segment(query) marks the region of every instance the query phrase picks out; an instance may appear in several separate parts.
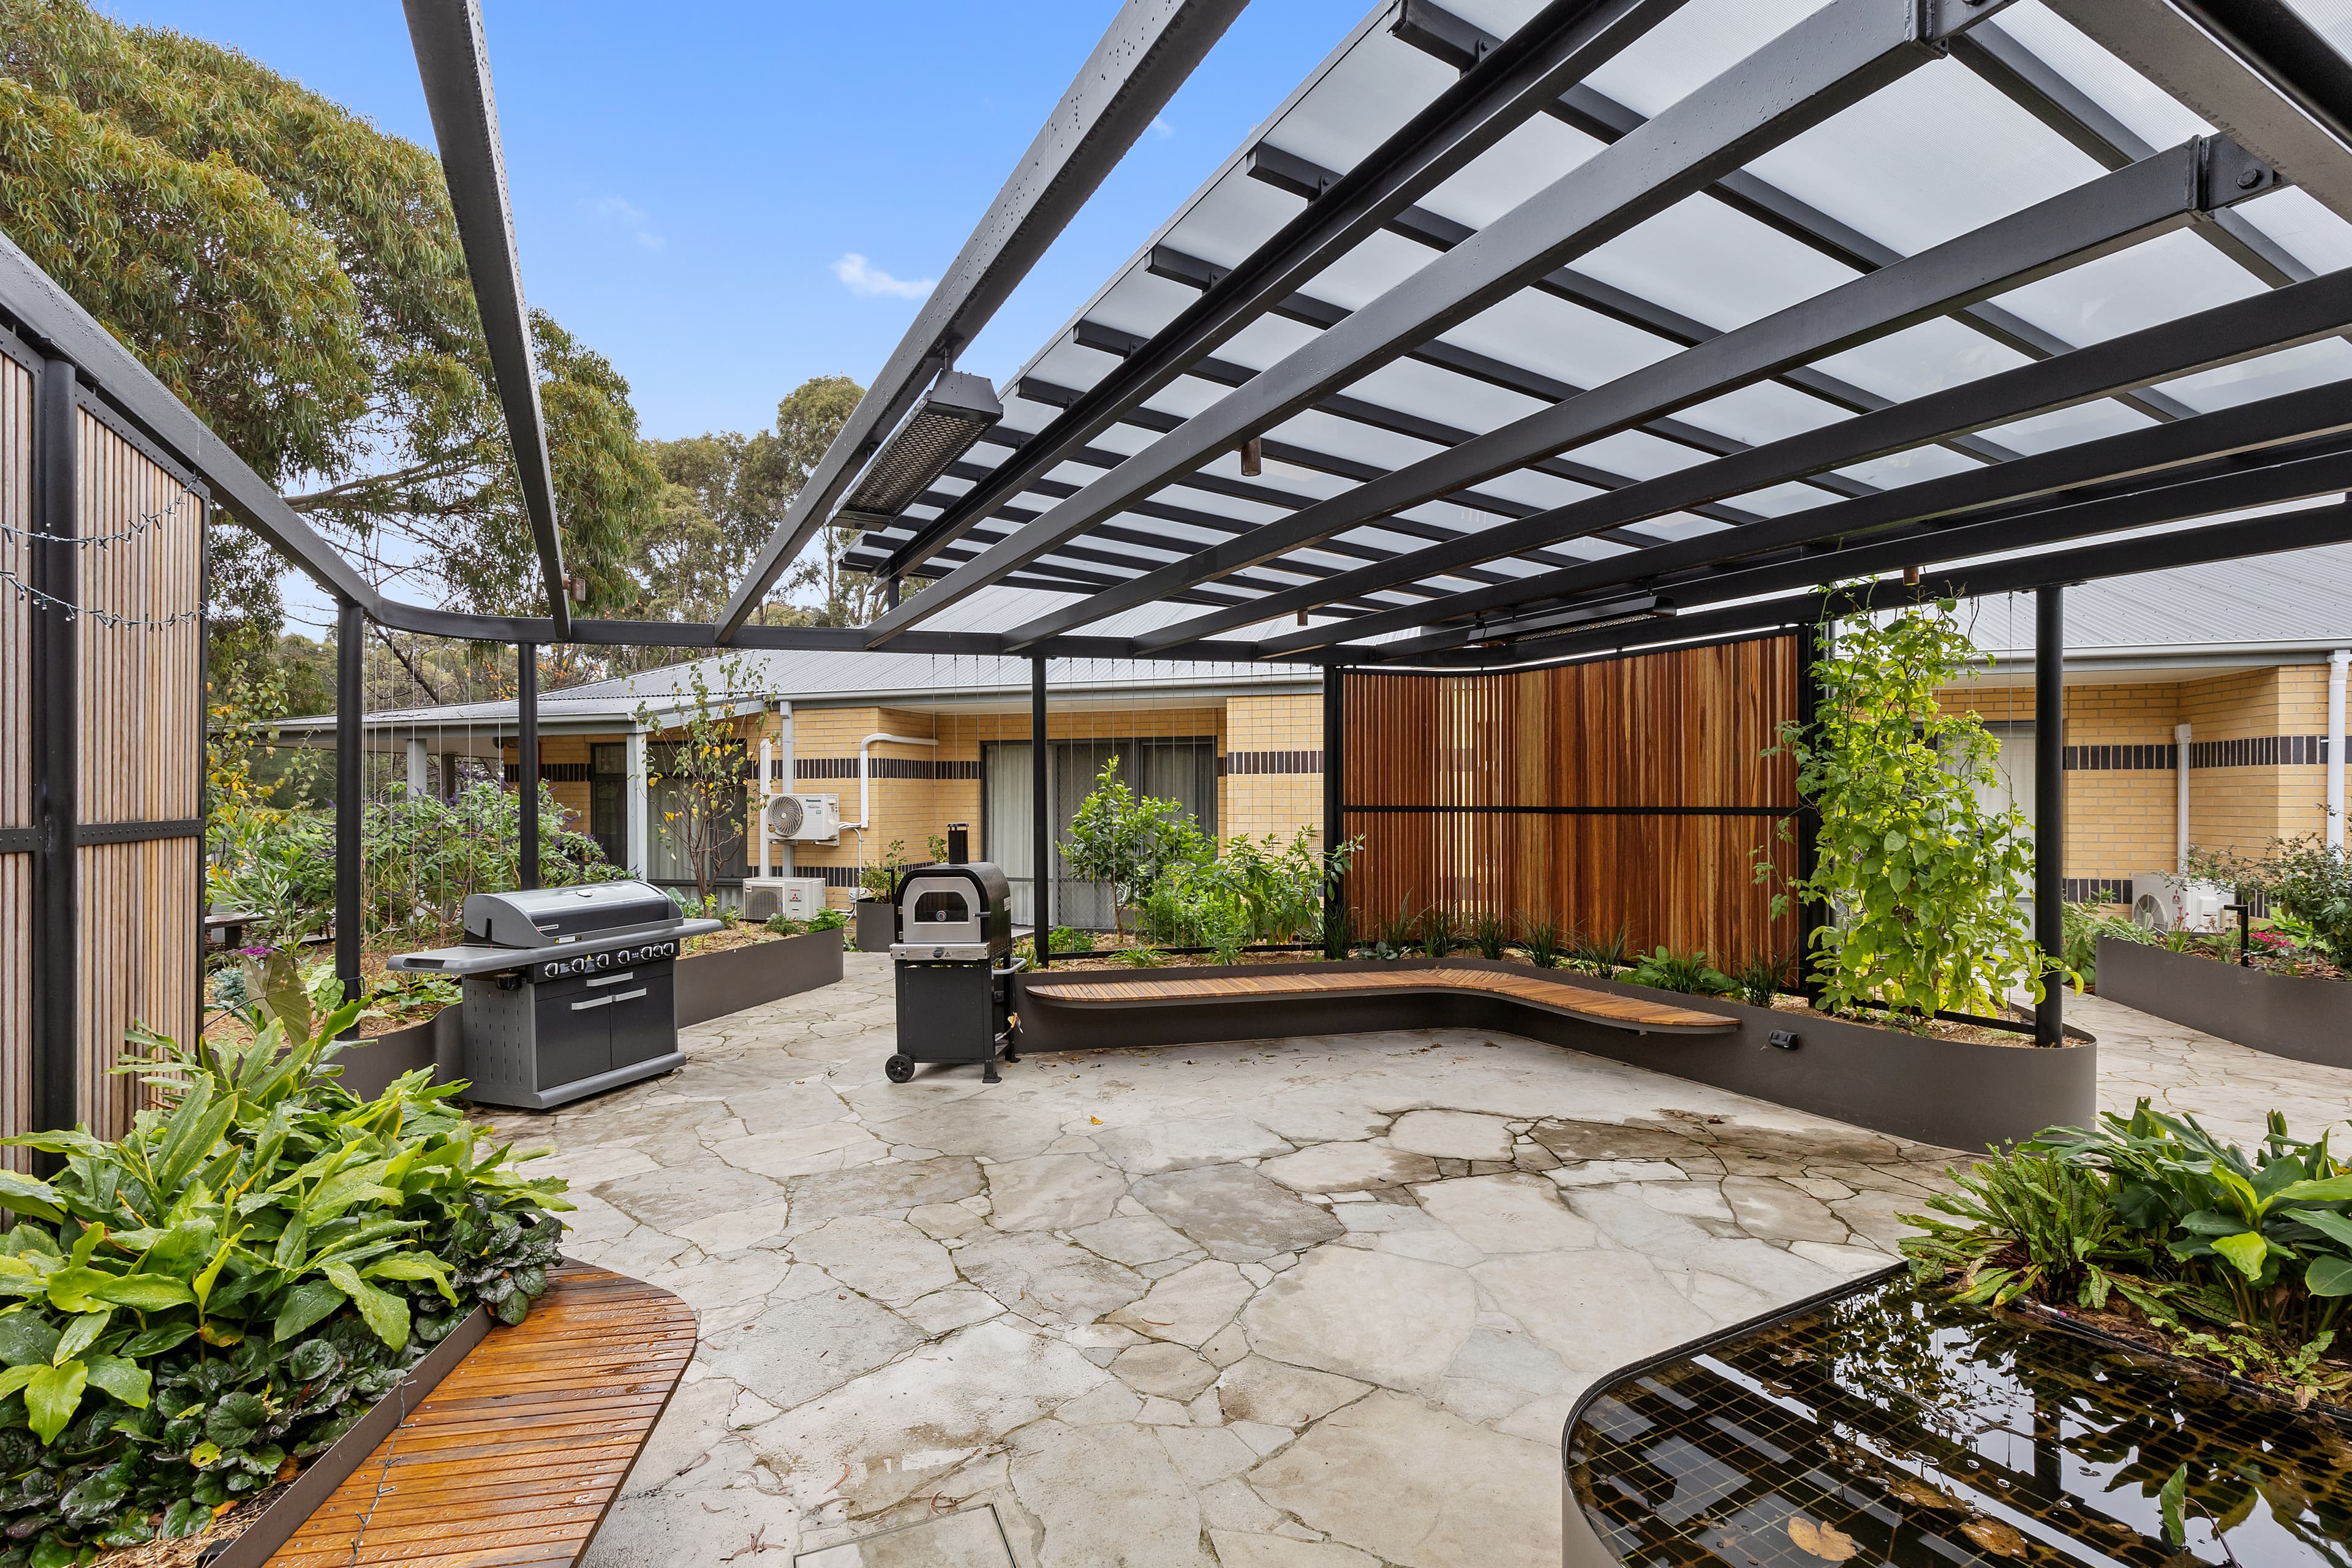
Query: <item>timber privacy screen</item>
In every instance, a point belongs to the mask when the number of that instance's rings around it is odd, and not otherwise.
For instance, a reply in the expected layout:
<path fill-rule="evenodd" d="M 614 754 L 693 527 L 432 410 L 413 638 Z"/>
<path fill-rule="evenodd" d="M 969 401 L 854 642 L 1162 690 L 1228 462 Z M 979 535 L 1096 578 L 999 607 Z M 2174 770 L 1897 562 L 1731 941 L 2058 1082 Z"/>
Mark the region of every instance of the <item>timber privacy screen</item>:
<path fill-rule="evenodd" d="M 1365 841 L 1345 887 L 1357 933 L 1370 935 L 1402 908 L 1548 921 L 1604 941 L 1622 926 L 1630 947 L 1702 951 L 1721 969 L 1796 947 L 1797 916 L 1771 917 L 1769 890 L 1755 882 L 1755 857 L 1765 852 L 1785 876 L 1796 871 L 1796 844 L 1778 828 L 1797 809 L 1793 759 L 1761 755 L 1799 712 L 1800 637 L 1786 635 L 1514 673 L 1467 675 L 1347 674 L 1342 830 Z"/>

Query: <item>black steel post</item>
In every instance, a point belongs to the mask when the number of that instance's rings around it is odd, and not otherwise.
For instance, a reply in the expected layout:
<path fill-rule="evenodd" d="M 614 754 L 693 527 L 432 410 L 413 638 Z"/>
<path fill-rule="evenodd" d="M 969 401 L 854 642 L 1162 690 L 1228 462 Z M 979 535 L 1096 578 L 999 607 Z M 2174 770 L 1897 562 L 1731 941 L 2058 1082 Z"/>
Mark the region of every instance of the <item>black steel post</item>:
<path fill-rule="evenodd" d="M 1048 795 L 1050 773 L 1047 734 L 1046 660 L 1041 656 L 1031 659 L 1033 834 L 1033 936 L 1036 966 L 1042 970 L 1050 964 L 1052 852 Z"/>
<path fill-rule="evenodd" d="M 538 684 L 535 643 L 517 644 L 519 745 L 519 807 L 518 887 L 532 889 L 541 886 L 540 755 L 538 731 Z"/>
<path fill-rule="evenodd" d="M 2063 755 L 2064 731 L 2064 642 L 2063 588 L 2051 584 L 2036 592 L 2034 925 L 2045 970 L 2054 969 L 2063 947 L 2063 864 L 2065 807 Z M 2046 974 L 2043 996 L 2036 1010 L 2035 1038 L 2039 1047 L 2063 1044 L 2063 987 L 2054 973 Z"/>
<path fill-rule="evenodd" d="M 1324 669 L 1322 696 L 1323 721 L 1323 815 L 1322 845 L 1327 857 L 1345 840 L 1344 711 L 1347 668 L 1334 664 Z M 1349 955 L 1339 940 L 1348 905 L 1343 879 L 1335 876 L 1327 878 L 1324 900 L 1324 921 L 1327 956 L 1344 959 Z"/>
<path fill-rule="evenodd" d="M 1797 636 L 1799 663 L 1796 720 L 1800 733 L 1809 745 L 1817 740 L 1822 689 L 1818 664 L 1830 655 L 1832 622 L 1822 620 L 1800 627 Z M 1822 987 L 1814 971 L 1814 933 L 1827 924 L 1827 905 L 1800 899 L 1796 906 L 1798 920 L 1796 963 L 1799 992 L 1811 1004 L 1818 1001 Z M 1818 868 L 1820 813 L 1816 805 L 1799 795 L 1795 818 L 1796 878 L 1801 881 L 1810 880 Z"/>
<path fill-rule="evenodd" d="M 362 605 L 346 599 L 339 606 L 337 635 L 337 700 L 335 742 L 335 953 L 337 972 L 346 1000 L 360 995 L 362 984 L 362 838 L 363 830 L 364 761 L 362 723 L 364 715 L 363 657 L 366 615 Z M 356 1026 L 344 1037 L 357 1038 Z"/>
<path fill-rule="evenodd" d="M 71 607 L 78 598 L 77 369 L 68 360 L 47 359 L 37 382 L 32 469 L 34 542 L 28 564 L 37 597 L 30 603 L 29 702 L 33 843 L 30 920 L 31 1127 L 41 1130 L 69 1129 L 78 1123 L 79 937 L 77 870 L 79 639 Z M 58 1157 L 36 1154 L 36 1171 L 46 1175 L 58 1168 Z"/>

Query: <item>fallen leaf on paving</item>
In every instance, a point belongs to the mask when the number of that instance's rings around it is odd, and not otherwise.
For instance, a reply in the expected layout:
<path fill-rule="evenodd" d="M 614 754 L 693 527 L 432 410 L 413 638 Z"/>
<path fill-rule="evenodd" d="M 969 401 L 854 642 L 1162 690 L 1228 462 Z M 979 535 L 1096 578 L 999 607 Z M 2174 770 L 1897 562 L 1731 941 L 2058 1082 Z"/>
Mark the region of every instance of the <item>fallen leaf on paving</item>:
<path fill-rule="evenodd" d="M 1801 1549 L 1812 1555 L 1832 1562 L 1844 1562 L 1855 1556 L 1857 1547 L 1852 1537 L 1827 1524 L 1818 1525 L 1801 1516 L 1794 1516 L 1788 1521 L 1787 1530 L 1791 1541 Z"/>
<path fill-rule="evenodd" d="M 1899 1500 L 1916 1507 L 1958 1510 L 1962 1506 L 1958 1501 L 1932 1485 L 1909 1477 L 1898 1477 L 1889 1483 L 1888 1490 Z"/>
<path fill-rule="evenodd" d="M 2026 1553 L 2026 1542 L 2018 1531 L 2007 1523 L 1988 1518 L 1977 1518 L 1969 1521 L 1962 1526 L 1962 1533 L 1982 1549 L 1996 1555 L 2021 1557 Z"/>

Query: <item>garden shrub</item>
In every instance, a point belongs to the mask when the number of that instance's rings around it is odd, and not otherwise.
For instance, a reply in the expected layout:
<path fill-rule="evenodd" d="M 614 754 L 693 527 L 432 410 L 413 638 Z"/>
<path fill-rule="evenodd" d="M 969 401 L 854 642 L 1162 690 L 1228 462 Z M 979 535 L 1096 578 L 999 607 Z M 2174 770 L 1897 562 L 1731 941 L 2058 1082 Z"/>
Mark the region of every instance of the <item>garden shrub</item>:
<path fill-rule="evenodd" d="M 1811 666 L 1822 694 L 1812 728 L 1788 721 L 1768 756 L 1787 749 L 1798 763 L 1798 795 L 1819 812 L 1816 866 L 1811 876 L 1787 880 L 1771 903 L 1776 918 L 1795 900 L 1832 907 L 1840 918 L 1815 928 L 1808 959 L 1822 984 L 1823 1005 L 1842 1013 L 1866 1000 L 1921 1017 L 1945 1011 L 1995 1013 L 2005 993 L 2021 984 L 2039 1001 L 2043 986 L 2042 961 L 2018 899 L 2032 870 L 2032 832 L 2021 810 L 1987 811 L 1976 791 L 1997 785 L 1996 742 L 1973 711 L 1945 712 L 1937 693 L 1987 659 L 1978 652 L 1945 599 L 1840 623 L 1835 647 Z M 1759 849 L 1755 869 L 1761 883 L 1781 880 L 1777 865 Z M 1794 822 L 1783 819 L 1779 833 L 1793 839 Z"/>
<path fill-rule="evenodd" d="M 2078 974 L 2085 984 L 2095 984 L 2098 941 L 2104 937 L 2141 944 L 2153 944 L 2161 941 L 2158 934 L 2130 920 L 2098 913 L 2093 905 L 2071 900 L 2064 905 L 2063 957 L 2065 967 Z"/>
<path fill-rule="evenodd" d="M 2107 1112 L 2093 1130 L 2053 1129 L 2010 1153 L 1997 1153 L 1958 1179 L 1961 1191 L 1927 1201 L 1942 1215 L 1900 1215 L 1925 1233 L 1900 1243 L 1920 1279 L 1950 1281 L 1962 1300 L 2001 1304 L 2022 1298 L 2097 1310 L 2130 1310 L 2188 1352 L 2276 1386 L 2303 1401 L 2352 1391 L 2352 1366 L 2330 1355 L 2352 1288 L 2352 1164 L 2334 1158 L 2326 1139 L 2295 1140 L 2274 1111 L 2261 1146 L 2251 1155 L 2208 1132 L 2194 1120 L 2157 1112 L 2142 1099 L 2130 1117 Z"/>
<path fill-rule="evenodd" d="M 1740 993 L 1741 984 L 1708 963 L 1706 953 L 1675 954 L 1663 944 L 1651 952 L 1640 956 L 1627 980 L 1632 984 L 1701 995 L 1729 995 Z"/>
<path fill-rule="evenodd" d="M 1175 867 L 1198 861 L 1215 849 L 1191 816 L 1175 801 L 1137 795 L 1118 775 L 1120 758 L 1114 753 L 1096 776 L 1093 789 L 1077 808 L 1061 847 L 1073 875 L 1086 879 L 1109 883 L 1114 889 L 1114 929 L 1124 931 L 1124 909 L 1139 905 L 1163 886 Z"/>
<path fill-rule="evenodd" d="M 2231 851 L 2196 850 L 2189 857 L 2189 875 L 2233 886 L 2242 900 L 2258 894 L 2307 931 L 2306 945 L 2339 969 L 2352 972 L 2352 856 L 2345 848 L 2329 847 L 2319 835 L 2273 840 L 2262 854 L 2249 858 Z"/>
<path fill-rule="evenodd" d="M 562 1181 L 529 1179 L 450 1104 L 456 1087 L 433 1088 L 421 1069 L 363 1101 L 334 1083 L 335 1038 L 360 1010 L 351 1003 L 303 1039 L 273 1020 L 248 1047 L 200 1041 L 191 1049 L 144 1033 L 122 1070 L 143 1072 L 169 1103 L 140 1112 L 127 1136 L 110 1143 L 80 1131 L 36 1133 L 5 1141 L 64 1156 L 65 1169 L 47 1181 L 0 1171 L 0 1204 L 17 1217 L 0 1243 L 0 1295 L 19 1299 L 0 1314 L 1 1565 L 72 1563 L 91 1549 L 199 1532 L 218 1508 L 287 1478 L 337 1438 L 478 1303 L 509 1324 L 522 1321 L 558 1256 Z"/>

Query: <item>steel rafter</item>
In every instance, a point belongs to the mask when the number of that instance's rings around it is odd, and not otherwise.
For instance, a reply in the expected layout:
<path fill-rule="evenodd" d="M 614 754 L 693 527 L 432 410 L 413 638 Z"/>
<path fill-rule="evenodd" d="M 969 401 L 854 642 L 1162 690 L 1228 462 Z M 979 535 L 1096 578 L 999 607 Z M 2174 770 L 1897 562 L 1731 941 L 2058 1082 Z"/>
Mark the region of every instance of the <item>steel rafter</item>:
<path fill-rule="evenodd" d="M 1915 0 L 1833 0 L 1707 86 L 1686 97 L 1481 230 L 1476 242 L 1452 249 L 1312 342 L 1001 544 L 873 623 L 869 640 L 877 647 L 1138 499 L 1477 313 L 1576 256 L 1604 243 L 1934 58 L 1946 37 L 2002 9 L 2004 0 L 1967 7 L 1920 6 Z"/>
<path fill-rule="evenodd" d="M 2200 211 L 2243 198 L 2269 184 L 2270 174 L 2225 140 L 2192 142 L 1850 281 L 1621 378 L 1584 396 L 1538 413 L 1252 536 L 1238 546 L 1204 552 L 1181 569 L 1155 572 L 1149 586 L 1161 592 L 1250 563 L 1244 557 L 1262 548 L 1287 548 L 1317 531 L 1336 529 L 1542 453 L 1606 436 L 1646 417 L 1690 405 L 1761 379 L 1780 366 L 1830 354 L 2186 224 Z M 1458 544 L 1433 547 L 1374 573 L 1350 573 L 1347 593 L 1512 552 L 1521 543 L 1557 543 L 1533 518 L 1490 530 Z M 1667 479 L 1742 471 L 1785 441 L 1666 476 Z M 1840 432 L 1900 416 L 1915 399 L 1821 428 Z M 1249 622 L 1236 619 L 1213 629 L 1203 619 L 1157 635 L 1170 643 Z M 1265 606 L 1266 616 L 1313 607 L 1296 591 Z M 2084 350 L 1971 383 L 1979 386 L 2024 371 L 2071 363 Z M 1915 445 L 1999 423 L 1990 420 L 1945 429 Z M 1066 630 L 1046 616 L 1013 635 Z M 1662 479 L 1614 492 L 1621 499 L 1655 491 Z M 1718 500 L 1755 487 L 1742 486 L 1693 500 Z"/>
<path fill-rule="evenodd" d="M 2169 379 L 2333 334 L 2352 322 L 2352 268 L 2213 309 L 1912 400 L 1889 410 L 1786 438 L 1743 457 L 1664 477 L 1630 490 L 1558 509 L 1548 517 L 1491 530 L 1549 541 L 1573 535 L 1604 521 L 1612 524 L 1679 510 L 1684 500 L 1747 490 L 1817 465 L 1843 465 L 1911 447 L 1940 430 L 1996 425 L 2105 396 L 2118 388 Z M 1642 555 L 1637 573 L 1701 545 L 1710 558 L 1748 551 L 1748 542 L 1803 529 L 1812 537 L 1833 536 L 1842 515 L 1875 510 L 1885 521 L 1902 521 L 1906 508 L 1931 506 L 1936 497 L 2000 489 L 2070 462 L 2097 468 L 2114 451 L 2146 451 L 2147 468 L 2165 466 L 2165 453 L 2189 450 L 2191 427 L 2268 409 L 2259 405 L 2088 442 L 1970 474 L 1961 474 L 1775 520 L 1756 535 L 1744 531 L 1658 546 Z M 1412 624 L 1385 614 L 1349 626 L 1346 636 L 1375 636 Z M 1320 628 L 1268 638 L 1267 651 L 1288 651 L 1323 640 Z M 1601 576 L 1638 559 L 1631 555 L 1569 571 Z M 1475 589 L 1453 600 L 1465 615 L 1483 608 Z M 1338 593 L 1354 591 L 1344 578 L 1333 580 Z"/>
<path fill-rule="evenodd" d="M 929 524 L 894 553 L 885 571 L 900 571 L 961 532 L 999 501 L 1008 500 L 1052 468 L 1065 449 L 1088 441 L 1174 378 L 1192 358 L 1213 351 L 1380 227 L 1389 213 L 1412 203 L 1507 135 L 1569 86 L 1614 56 L 1685 0 L 1553 0 L 1552 4 L 1368 155 L 1315 208 L 1292 219 L 1204 296 L 1153 336 L 1149 353 L 1134 356 L 1049 425 L 1034 447 L 957 510 Z"/>
<path fill-rule="evenodd" d="M 982 329 L 1242 9 L 1245 0 L 1127 0 L 895 351 L 756 557 L 719 621 L 719 641 L 731 641 L 767 595 L 777 577 L 824 522 L 858 472 L 926 389 Z"/>
<path fill-rule="evenodd" d="M 570 606 L 554 489 L 478 0 L 404 0 L 408 26 L 475 296 L 552 624 L 560 639 L 569 636 Z"/>

